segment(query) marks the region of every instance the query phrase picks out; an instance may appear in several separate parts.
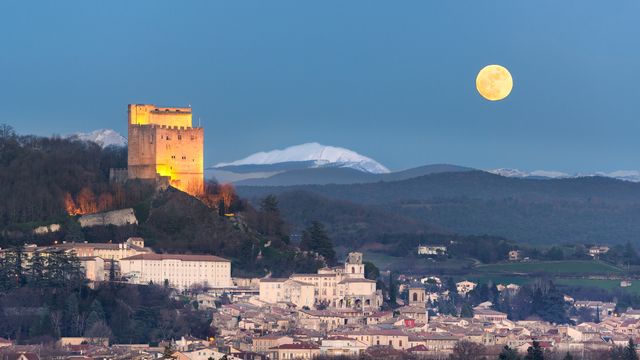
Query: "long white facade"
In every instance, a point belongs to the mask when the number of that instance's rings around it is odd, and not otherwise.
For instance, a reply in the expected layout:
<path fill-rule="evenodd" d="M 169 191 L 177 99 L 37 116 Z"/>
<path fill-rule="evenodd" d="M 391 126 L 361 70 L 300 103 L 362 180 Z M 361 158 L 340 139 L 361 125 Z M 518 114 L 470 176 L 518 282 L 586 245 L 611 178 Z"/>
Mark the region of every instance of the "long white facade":
<path fill-rule="evenodd" d="M 211 288 L 232 287 L 231 272 L 231 262 L 226 259 L 209 255 L 186 255 L 164 254 L 141 254 L 129 257 L 120 260 L 121 269 L 123 277 L 127 278 L 133 283 L 143 284 L 151 282 L 158 284 L 162 284 L 167 280 L 170 286 L 179 289 L 186 289 L 194 285 L 201 285 Z"/>

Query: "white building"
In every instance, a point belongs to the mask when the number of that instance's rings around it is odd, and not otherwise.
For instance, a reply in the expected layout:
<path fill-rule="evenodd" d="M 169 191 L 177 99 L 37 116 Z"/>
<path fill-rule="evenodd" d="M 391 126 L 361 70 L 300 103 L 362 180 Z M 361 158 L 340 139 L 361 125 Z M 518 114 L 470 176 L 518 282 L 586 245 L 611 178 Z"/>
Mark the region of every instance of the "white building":
<path fill-rule="evenodd" d="M 232 286 L 231 275 L 231 261 L 219 257 L 208 255 L 192 255 L 158 254 L 148 253 L 120 259 L 121 271 L 124 278 L 128 278 L 130 282 L 140 284 L 152 282 L 156 284 L 162 284 L 167 280 L 170 286 L 179 289 L 186 289 L 196 284 L 205 286 L 209 288 L 223 288 Z"/>
<path fill-rule="evenodd" d="M 438 246 L 422 245 L 418 247 L 418 251 L 417 251 L 419 255 L 433 255 L 444 254 L 448 251 L 446 246 Z"/>
<path fill-rule="evenodd" d="M 331 336 L 321 341 L 320 350 L 320 354 L 331 357 L 339 356 L 356 357 L 363 355 L 368 345 L 361 341 L 352 338 L 341 336 Z"/>
<path fill-rule="evenodd" d="M 465 295 L 476 288 L 477 284 L 473 282 L 465 280 L 460 282 L 456 283 L 457 292 L 461 295 Z"/>
<path fill-rule="evenodd" d="M 315 306 L 321 304 L 335 308 L 377 308 L 382 305 L 382 296 L 381 291 L 376 290 L 376 281 L 364 278 L 364 266 L 361 253 L 351 252 L 343 266 L 319 269 L 316 274 L 293 274 L 287 279 L 260 279 L 260 300 L 269 303 L 290 302 L 300 306 Z"/>
<path fill-rule="evenodd" d="M 312 308 L 315 304 L 314 285 L 286 278 L 268 278 L 260 280 L 260 300 L 269 303 L 287 302 L 294 304 L 300 308 L 307 307 Z"/>
<path fill-rule="evenodd" d="M 589 255 L 593 257 L 597 257 L 598 256 L 606 253 L 611 249 L 607 246 L 594 246 L 589 249 Z"/>
<path fill-rule="evenodd" d="M 104 281 L 105 279 L 104 259 L 96 256 L 92 257 L 79 257 L 78 259 L 81 267 L 84 272 L 85 278 L 90 281 Z"/>

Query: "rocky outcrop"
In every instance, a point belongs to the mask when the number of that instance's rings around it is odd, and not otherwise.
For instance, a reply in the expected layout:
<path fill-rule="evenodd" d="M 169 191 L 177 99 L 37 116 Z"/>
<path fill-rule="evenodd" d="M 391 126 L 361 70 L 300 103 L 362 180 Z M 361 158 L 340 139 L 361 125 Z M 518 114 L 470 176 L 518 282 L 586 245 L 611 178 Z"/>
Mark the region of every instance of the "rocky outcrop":
<path fill-rule="evenodd" d="M 128 225 L 137 225 L 138 221 L 132 208 L 126 208 L 128 209 L 123 209 L 99 213 L 87 215 L 84 215 L 79 218 L 79 222 L 82 227 L 104 226 L 109 225 L 121 226 Z"/>

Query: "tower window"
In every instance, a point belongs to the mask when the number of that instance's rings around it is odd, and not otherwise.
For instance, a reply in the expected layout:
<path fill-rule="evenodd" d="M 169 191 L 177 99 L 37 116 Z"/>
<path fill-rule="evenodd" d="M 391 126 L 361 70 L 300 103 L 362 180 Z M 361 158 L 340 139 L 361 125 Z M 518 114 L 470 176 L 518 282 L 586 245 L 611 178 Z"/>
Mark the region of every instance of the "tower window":
<path fill-rule="evenodd" d="M 178 140 L 181 140 L 182 139 L 182 135 L 178 135 Z"/>

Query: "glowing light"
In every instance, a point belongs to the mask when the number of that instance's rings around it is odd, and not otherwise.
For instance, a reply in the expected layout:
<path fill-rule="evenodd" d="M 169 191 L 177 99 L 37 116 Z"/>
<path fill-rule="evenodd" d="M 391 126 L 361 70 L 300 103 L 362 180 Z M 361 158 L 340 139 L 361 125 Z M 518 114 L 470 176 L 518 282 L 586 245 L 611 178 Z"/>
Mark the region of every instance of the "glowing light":
<path fill-rule="evenodd" d="M 489 65 L 481 69 L 476 78 L 476 87 L 481 96 L 490 101 L 497 101 L 506 98 L 510 93 L 513 87 L 513 80 L 511 75 L 507 69 L 499 65 Z"/>

